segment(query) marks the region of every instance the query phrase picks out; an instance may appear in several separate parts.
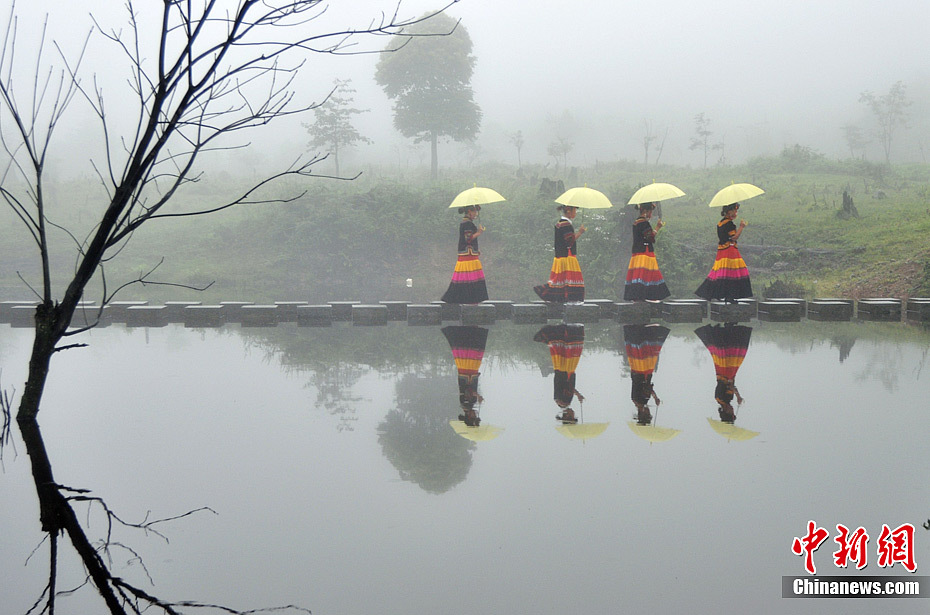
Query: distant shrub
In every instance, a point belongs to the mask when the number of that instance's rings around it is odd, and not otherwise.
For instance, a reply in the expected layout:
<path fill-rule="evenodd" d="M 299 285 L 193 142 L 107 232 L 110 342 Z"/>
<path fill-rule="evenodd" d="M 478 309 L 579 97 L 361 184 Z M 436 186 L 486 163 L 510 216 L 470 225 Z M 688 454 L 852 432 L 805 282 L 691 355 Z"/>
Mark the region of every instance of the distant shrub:
<path fill-rule="evenodd" d="M 774 298 L 786 298 L 803 297 L 807 291 L 802 284 L 784 279 L 775 279 L 770 284 L 763 288 L 762 293 L 763 297 L 767 299 Z"/>
<path fill-rule="evenodd" d="M 796 144 L 792 146 L 785 146 L 779 156 L 775 157 L 767 156 L 761 156 L 750 159 L 747 164 L 752 169 L 757 172 L 792 173 L 826 172 L 834 170 L 836 165 L 827 159 L 826 156 L 808 146 Z"/>

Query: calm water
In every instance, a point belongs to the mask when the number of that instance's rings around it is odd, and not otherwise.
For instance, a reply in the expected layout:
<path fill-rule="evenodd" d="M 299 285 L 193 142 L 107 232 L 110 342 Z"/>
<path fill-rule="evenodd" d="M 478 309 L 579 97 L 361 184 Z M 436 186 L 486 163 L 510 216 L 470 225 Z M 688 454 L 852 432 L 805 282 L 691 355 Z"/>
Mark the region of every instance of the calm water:
<path fill-rule="evenodd" d="M 870 533 L 868 574 L 907 574 L 900 564 L 881 570 L 874 547 L 882 525 L 914 524 L 918 575 L 930 573 L 930 534 L 920 525 L 930 517 L 927 397 L 930 392 L 930 332 L 900 324 L 753 323 L 740 352 L 715 330 L 717 363 L 736 368 L 735 383 L 743 399 L 733 425 L 719 423 L 714 356 L 692 326 L 674 324 L 663 340 L 608 322 L 569 332 L 512 324 L 488 326 L 483 350 L 472 332 L 455 338 L 457 355 L 439 328 L 409 326 L 191 330 L 175 326 L 156 329 L 104 328 L 85 336 L 91 347 L 57 355 L 39 420 L 58 483 L 92 490 L 125 520 L 134 522 L 211 508 L 158 527 L 169 540 L 117 528 L 115 538 L 134 550 L 113 549 L 113 572 L 164 598 L 220 603 L 241 609 L 297 604 L 319 615 L 671 612 L 764 613 L 924 613 L 929 600 L 782 600 L 781 576 L 804 574 L 803 560 L 789 550 L 811 519 L 832 533 L 814 558 L 820 575 L 844 573 L 831 564 L 837 522 Z M 43 544 L 28 457 L 18 435 L 3 450 L 0 480 L 0 614 L 26 613 L 47 583 L 48 543 Z M 0 325 L 1 384 L 21 390 L 32 332 Z M 492 439 L 476 442 L 459 436 L 450 424 L 461 413 L 459 372 L 479 369 L 475 408 Z M 557 419 L 556 388 L 571 371 L 585 403 L 571 402 L 583 425 L 607 424 L 595 438 L 573 438 Z M 652 382 L 662 405 L 649 404 L 653 434 L 642 433 L 631 396 L 634 372 L 655 363 Z M 87 587 L 59 600 L 59 613 L 100 613 L 105 609 Z M 63 542 L 59 588 L 77 587 L 84 579 Z M 95 538 L 108 530 L 100 513 L 77 507 Z M 728 439 L 714 427 L 735 430 Z"/>

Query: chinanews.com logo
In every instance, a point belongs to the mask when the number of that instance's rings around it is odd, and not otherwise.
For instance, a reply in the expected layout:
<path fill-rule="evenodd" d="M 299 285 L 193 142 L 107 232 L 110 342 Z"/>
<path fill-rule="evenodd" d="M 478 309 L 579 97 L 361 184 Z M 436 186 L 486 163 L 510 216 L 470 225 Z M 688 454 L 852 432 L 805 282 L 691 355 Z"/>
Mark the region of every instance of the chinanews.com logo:
<path fill-rule="evenodd" d="M 889 598 L 893 597 L 910 598 L 930 597 L 930 577 L 916 576 L 917 564 L 914 553 L 915 531 L 913 524 L 905 523 L 894 529 L 883 523 L 875 545 L 876 564 L 881 569 L 893 569 L 897 564 L 910 574 L 906 575 L 858 576 L 818 576 L 813 554 L 831 537 L 829 531 L 812 520 L 807 523 L 807 532 L 803 536 L 794 538 L 791 545 L 791 553 L 803 558 L 806 576 L 782 576 L 782 598 L 867 598 L 872 597 Z M 866 529 L 860 526 L 852 530 L 842 524 L 837 524 L 834 541 L 839 547 L 833 552 L 832 562 L 836 569 L 850 569 L 853 565 L 856 570 L 864 570 L 869 564 L 869 543 L 871 538 Z"/>

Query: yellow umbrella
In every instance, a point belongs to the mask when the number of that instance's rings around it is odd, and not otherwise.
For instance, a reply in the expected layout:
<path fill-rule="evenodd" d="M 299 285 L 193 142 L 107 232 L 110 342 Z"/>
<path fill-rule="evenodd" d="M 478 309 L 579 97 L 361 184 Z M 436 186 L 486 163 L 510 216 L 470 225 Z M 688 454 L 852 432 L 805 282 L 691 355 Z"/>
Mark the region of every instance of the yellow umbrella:
<path fill-rule="evenodd" d="M 639 437 L 650 442 L 663 442 L 671 439 L 680 433 L 680 430 L 664 427 L 660 427 L 653 425 L 643 425 L 633 421 L 629 421 L 628 425 L 633 432 Z"/>
<path fill-rule="evenodd" d="M 570 188 L 554 201 L 563 205 L 581 208 L 588 208 L 595 209 L 612 207 L 612 204 L 606 195 L 599 191 L 586 186 L 582 187 Z"/>
<path fill-rule="evenodd" d="M 456 208 L 477 205 L 481 205 L 498 202 L 507 201 L 504 197 L 494 190 L 489 188 L 475 186 L 474 187 L 460 192 L 454 199 L 449 208 Z"/>
<path fill-rule="evenodd" d="M 556 426 L 557 431 L 569 439 L 578 439 L 585 440 L 593 438 L 603 433 L 610 423 L 578 423 L 576 424 L 565 424 Z"/>
<path fill-rule="evenodd" d="M 503 428 L 491 425 L 482 425 L 474 427 L 465 425 L 464 421 L 456 420 L 449 420 L 450 425 L 456 433 L 462 437 L 476 442 L 481 441 L 487 441 L 496 438 L 503 430 Z"/>
<path fill-rule="evenodd" d="M 732 423 L 729 423 L 708 417 L 707 419 L 714 431 L 728 439 L 728 441 L 746 441 L 758 436 L 760 432 L 753 431 L 739 427 Z"/>
<path fill-rule="evenodd" d="M 709 207 L 713 207 L 724 206 L 743 201 L 765 193 L 763 189 L 748 183 L 740 183 L 738 184 L 732 184 L 718 191 L 709 204 Z"/>
<path fill-rule="evenodd" d="M 685 195 L 685 193 L 675 186 L 667 183 L 658 183 L 654 182 L 641 188 L 635 192 L 628 202 L 628 204 L 638 204 L 662 201 L 677 198 Z"/>

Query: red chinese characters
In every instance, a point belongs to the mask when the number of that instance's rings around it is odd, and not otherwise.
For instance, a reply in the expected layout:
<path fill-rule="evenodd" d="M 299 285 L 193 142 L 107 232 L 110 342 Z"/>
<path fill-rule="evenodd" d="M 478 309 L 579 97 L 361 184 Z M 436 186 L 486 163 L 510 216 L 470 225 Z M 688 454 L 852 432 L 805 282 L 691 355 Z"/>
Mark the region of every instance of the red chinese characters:
<path fill-rule="evenodd" d="M 877 543 L 878 549 L 878 567 L 891 567 L 896 563 L 901 563 L 905 569 L 912 573 L 916 571 L 916 562 L 914 556 L 914 527 L 910 524 L 904 524 L 893 530 L 888 529 L 890 528 L 884 523 Z"/>
<path fill-rule="evenodd" d="M 916 572 L 917 566 L 914 554 L 914 525 L 906 523 L 892 530 L 884 523 L 877 543 L 878 567 L 889 568 L 900 562 L 906 570 L 912 573 Z M 858 570 L 866 568 L 868 561 L 868 544 L 870 537 L 867 531 L 861 526 L 852 531 L 843 524 L 836 524 L 837 535 L 833 540 L 839 547 L 833 554 L 834 565 L 839 568 L 847 568 L 852 561 Z M 829 532 L 812 520 L 807 523 L 807 532 L 802 538 L 794 537 L 791 549 L 793 554 L 805 556 L 805 569 L 809 574 L 816 575 L 816 567 L 813 560 L 813 554 L 829 536 Z"/>
<path fill-rule="evenodd" d="M 823 528 L 818 528 L 813 520 L 808 522 L 808 533 L 802 538 L 794 538 L 792 546 L 792 552 L 799 556 L 806 553 L 805 562 L 805 568 L 809 574 L 816 574 L 816 569 L 813 560 L 813 552 L 816 551 L 829 535 L 828 531 Z"/>
<path fill-rule="evenodd" d="M 867 566 L 867 544 L 869 540 L 869 535 L 863 527 L 859 527 L 850 535 L 848 528 L 841 524 L 837 524 L 836 527 L 839 534 L 833 541 L 839 544 L 839 548 L 834 554 L 834 562 L 837 567 L 846 568 L 850 558 L 856 562 L 856 568 L 860 570 Z"/>

